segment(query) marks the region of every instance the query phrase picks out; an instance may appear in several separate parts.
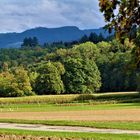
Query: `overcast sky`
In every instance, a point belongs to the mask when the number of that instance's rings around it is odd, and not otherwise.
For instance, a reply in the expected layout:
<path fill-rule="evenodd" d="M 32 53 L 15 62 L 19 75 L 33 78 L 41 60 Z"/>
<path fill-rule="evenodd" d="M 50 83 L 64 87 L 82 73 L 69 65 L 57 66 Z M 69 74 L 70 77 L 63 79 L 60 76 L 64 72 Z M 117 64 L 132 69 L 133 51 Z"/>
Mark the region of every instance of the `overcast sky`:
<path fill-rule="evenodd" d="M 72 26 L 76 26 L 80 28 L 81 29 L 98 28 L 104 26 L 104 19 L 102 15 L 99 11 L 98 0 L 0 0 L 0 32 L 20 32 L 30 28 L 39 27 L 46 27 L 50 28 L 51 27 Z"/>

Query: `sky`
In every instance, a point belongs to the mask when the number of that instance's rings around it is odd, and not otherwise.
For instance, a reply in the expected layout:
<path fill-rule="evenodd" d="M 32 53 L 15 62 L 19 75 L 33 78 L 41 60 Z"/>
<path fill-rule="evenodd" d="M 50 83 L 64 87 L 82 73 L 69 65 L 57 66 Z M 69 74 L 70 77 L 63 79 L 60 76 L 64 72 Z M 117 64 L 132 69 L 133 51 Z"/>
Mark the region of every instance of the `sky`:
<path fill-rule="evenodd" d="M 21 32 L 27 29 L 38 27 L 45 27 L 50 28 L 66 26 L 76 26 L 80 28 L 81 29 L 94 29 L 105 26 L 103 15 L 100 13 L 98 4 L 98 0 L 0 0 L 0 32 Z"/>

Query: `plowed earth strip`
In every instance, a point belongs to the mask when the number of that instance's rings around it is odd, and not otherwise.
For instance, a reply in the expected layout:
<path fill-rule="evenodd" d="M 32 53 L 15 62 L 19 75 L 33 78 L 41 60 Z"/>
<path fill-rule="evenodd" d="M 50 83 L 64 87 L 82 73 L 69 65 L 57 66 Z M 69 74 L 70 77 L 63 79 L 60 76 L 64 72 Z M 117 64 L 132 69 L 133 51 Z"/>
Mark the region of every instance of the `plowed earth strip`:
<path fill-rule="evenodd" d="M 140 121 L 140 109 L 123 109 L 119 110 L 103 110 L 79 111 L 70 111 L 48 112 L 6 112 L 0 113 L 0 119 L 16 119 L 33 120 L 77 120 L 94 121 Z"/>

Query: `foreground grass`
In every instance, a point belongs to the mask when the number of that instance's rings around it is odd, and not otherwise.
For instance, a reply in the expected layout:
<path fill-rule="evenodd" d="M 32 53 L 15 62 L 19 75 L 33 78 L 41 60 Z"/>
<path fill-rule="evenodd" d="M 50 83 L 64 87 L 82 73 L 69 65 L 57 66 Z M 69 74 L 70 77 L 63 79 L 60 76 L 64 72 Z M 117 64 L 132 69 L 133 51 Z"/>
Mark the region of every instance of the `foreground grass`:
<path fill-rule="evenodd" d="M 50 112 L 55 111 L 75 111 L 92 110 L 112 110 L 117 109 L 115 110 L 120 109 L 118 110 L 123 109 L 140 109 L 140 103 L 124 103 L 118 104 L 120 103 L 116 104 L 101 104 L 85 103 L 73 103 L 69 104 L 9 104 L 11 105 L 4 104 L 0 104 L 0 112 L 45 112 L 52 111 Z"/>
<path fill-rule="evenodd" d="M 128 102 L 126 103 L 133 102 L 140 102 L 140 94 L 137 92 L 127 92 L 125 93 L 114 93 L 94 94 L 83 94 L 65 95 L 55 95 L 37 96 L 24 97 L 12 98 L 0 98 L 0 104 L 13 104 L 30 103 L 55 103 L 53 104 L 60 103 L 64 103 L 81 102 L 86 102 L 101 103 L 121 103 Z"/>
<path fill-rule="evenodd" d="M 72 132 L 55 132 L 33 131 L 22 130 L 10 129 L 0 129 L 0 134 L 9 135 L 21 135 L 28 136 L 26 135 L 37 136 L 53 137 L 62 138 L 77 138 L 86 139 L 103 140 L 136 140 L 140 139 L 140 135 L 136 135 L 124 134 L 106 134 L 92 133 L 88 133 Z"/>
<path fill-rule="evenodd" d="M 101 122 L 93 121 L 55 121 L 39 120 L 14 120 L 8 119 L 10 120 L 6 119 L 0 119 L 0 123 L 12 123 L 27 124 L 41 124 L 45 125 L 58 126 L 77 126 L 88 127 L 99 128 L 114 129 L 129 130 L 140 130 L 140 122 L 118 122 L 120 121 L 116 122 L 103 122 L 99 121 Z"/>

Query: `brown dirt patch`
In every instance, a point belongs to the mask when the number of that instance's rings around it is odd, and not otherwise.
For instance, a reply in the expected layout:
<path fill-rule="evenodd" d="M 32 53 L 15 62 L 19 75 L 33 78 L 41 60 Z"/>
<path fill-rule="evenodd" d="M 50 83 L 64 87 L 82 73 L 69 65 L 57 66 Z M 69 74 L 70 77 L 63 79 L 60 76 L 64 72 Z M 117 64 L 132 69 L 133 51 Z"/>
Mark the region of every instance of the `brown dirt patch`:
<path fill-rule="evenodd" d="M 47 112 L 10 112 L 0 113 L 0 119 L 18 119 L 35 120 L 79 120 L 96 121 L 140 121 L 140 109 L 123 109 L 119 110 L 108 110 L 86 111 L 71 111 Z"/>

